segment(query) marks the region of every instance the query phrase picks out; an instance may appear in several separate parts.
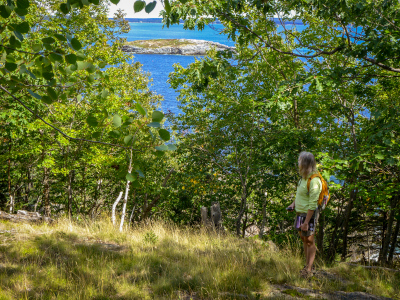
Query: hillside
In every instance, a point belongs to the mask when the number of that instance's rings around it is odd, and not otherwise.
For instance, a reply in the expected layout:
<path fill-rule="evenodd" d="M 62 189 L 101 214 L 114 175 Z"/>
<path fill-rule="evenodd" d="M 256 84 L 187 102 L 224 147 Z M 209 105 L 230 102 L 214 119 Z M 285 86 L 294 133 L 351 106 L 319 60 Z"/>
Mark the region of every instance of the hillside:
<path fill-rule="evenodd" d="M 299 278 L 298 273 L 302 266 L 301 256 L 295 245 L 275 251 L 269 243 L 251 239 L 240 239 L 230 236 L 221 236 L 210 234 L 194 228 L 179 228 L 170 224 L 156 223 L 136 227 L 123 233 L 118 232 L 108 221 L 70 223 L 68 220 L 60 220 L 54 225 L 34 225 L 0 222 L 1 249 L 0 280 L 0 299 L 191 299 L 296 299 L 300 298 L 339 299 L 382 299 L 371 294 L 395 298 L 400 296 L 400 274 L 385 270 L 373 270 L 340 264 L 329 267 L 319 264 L 317 276 L 308 281 Z"/>

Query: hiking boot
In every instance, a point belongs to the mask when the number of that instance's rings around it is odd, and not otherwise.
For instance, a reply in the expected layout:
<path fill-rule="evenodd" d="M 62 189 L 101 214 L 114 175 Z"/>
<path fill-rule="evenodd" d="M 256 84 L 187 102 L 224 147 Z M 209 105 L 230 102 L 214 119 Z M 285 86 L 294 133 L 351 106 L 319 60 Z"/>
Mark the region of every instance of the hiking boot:
<path fill-rule="evenodd" d="M 305 268 L 303 268 L 300 272 L 300 277 L 304 279 L 308 279 L 314 276 L 314 272 L 313 271 L 309 271 Z"/>

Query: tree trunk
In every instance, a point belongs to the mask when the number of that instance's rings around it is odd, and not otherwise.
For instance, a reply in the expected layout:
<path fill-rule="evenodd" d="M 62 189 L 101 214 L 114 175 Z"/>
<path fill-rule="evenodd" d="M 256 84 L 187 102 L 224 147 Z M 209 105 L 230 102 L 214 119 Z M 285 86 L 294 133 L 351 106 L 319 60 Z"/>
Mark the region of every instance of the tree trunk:
<path fill-rule="evenodd" d="M 392 233 L 394 218 L 395 212 L 393 206 L 394 199 L 392 202 L 391 209 L 390 213 L 387 227 L 387 231 L 382 242 L 382 249 L 379 256 L 379 263 L 382 265 L 386 264 L 387 262 L 388 255 L 390 243 L 392 237 Z"/>
<path fill-rule="evenodd" d="M 351 214 L 352 209 L 354 205 L 354 200 L 356 197 L 357 193 L 355 190 L 351 190 L 350 195 L 350 200 L 346 210 L 345 218 L 344 223 L 343 243 L 342 254 L 342 258 L 341 256 L 342 261 L 344 261 L 347 255 L 348 234 L 349 228 L 349 222 Z"/>
<path fill-rule="evenodd" d="M 209 223 L 208 216 L 208 208 L 203 206 L 202 208 L 201 206 L 201 212 L 202 226 L 207 227 Z"/>
<path fill-rule="evenodd" d="M 122 190 L 114 203 L 112 207 L 112 214 L 111 221 L 112 219 L 112 224 L 115 226 L 116 219 L 115 214 L 116 207 L 122 197 L 123 193 Z"/>
<path fill-rule="evenodd" d="M 125 195 L 123 205 L 122 213 L 121 217 L 121 221 L 119 231 L 121 232 L 123 231 L 123 227 L 126 211 L 127 202 L 128 198 L 129 189 L 130 185 L 130 181 L 128 180 L 127 180 L 125 192 Z M 130 174 L 132 171 L 132 149 L 130 152 L 130 157 L 128 171 Z"/>
<path fill-rule="evenodd" d="M 73 194 L 72 185 L 74 180 L 74 176 L 75 174 L 74 170 L 70 170 L 68 178 L 68 185 L 67 189 L 68 197 L 68 217 L 71 218 L 72 216 L 72 208 Z"/>
<path fill-rule="evenodd" d="M 398 237 L 400 228 L 400 215 L 397 216 L 396 226 L 394 231 L 392 240 L 391 245 L 391 246 L 388 257 L 388 264 L 392 264 L 393 260 L 393 256 L 395 251 Z"/>
<path fill-rule="evenodd" d="M 317 248 L 319 252 L 320 257 L 324 257 L 324 247 L 323 249 L 324 243 L 324 233 L 325 215 L 323 214 L 321 214 L 319 218 L 319 223 L 317 239 Z"/>
<path fill-rule="evenodd" d="M 245 185 L 243 188 L 241 200 L 241 207 L 238 216 L 236 220 L 236 233 L 238 237 L 240 236 L 241 228 L 241 221 L 247 205 L 247 191 Z"/>
<path fill-rule="evenodd" d="M 265 197 L 262 209 L 262 222 L 260 227 L 259 228 L 260 232 L 259 233 L 259 238 L 262 239 L 263 239 L 266 223 L 267 216 L 266 215 L 266 210 L 267 198 L 267 194 L 265 194 Z"/>
<path fill-rule="evenodd" d="M 51 216 L 51 212 L 49 194 L 50 189 L 49 178 L 49 172 L 48 168 L 45 167 L 44 170 L 43 186 L 44 186 L 43 194 L 44 212 L 44 213 L 46 217 L 50 217 Z"/>
<path fill-rule="evenodd" d="M 121 221 L 119 231 L 121 232 L 123 231 L 123 227 L 126 211 L 127 202 L 128 198 L 129 189 L 130 185 L 130 181 L 128 180 L 127 179 L 125 194 L 123 205 L 122 213 L 121 217 Z"/>

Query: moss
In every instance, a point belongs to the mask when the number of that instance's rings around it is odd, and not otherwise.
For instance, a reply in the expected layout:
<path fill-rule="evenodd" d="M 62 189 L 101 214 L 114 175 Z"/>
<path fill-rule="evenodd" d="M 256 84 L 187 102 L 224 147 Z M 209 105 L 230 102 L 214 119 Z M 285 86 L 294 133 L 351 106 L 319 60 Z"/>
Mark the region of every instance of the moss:
<path fill-rule="evenodd" d="M 127 45 L 134 46 L 149 49 L 155 49 L 165 47 L 180 47 L 190 45 L 196 45 L 196 43 L 185 40 L 185 41 L 177 39 L 154 39 L 152 40 L 139 40 L 135 41 L 127 42 L 124 44 Z"/>

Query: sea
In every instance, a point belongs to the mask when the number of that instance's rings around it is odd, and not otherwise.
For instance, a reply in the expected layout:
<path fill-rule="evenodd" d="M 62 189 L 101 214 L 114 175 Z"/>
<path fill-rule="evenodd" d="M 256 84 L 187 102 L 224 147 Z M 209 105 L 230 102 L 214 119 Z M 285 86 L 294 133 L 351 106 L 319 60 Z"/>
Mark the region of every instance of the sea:
<path fill-rule="evenodd" d="M 193 30 L 184 30 L 183 24 L 173 25 L 168 28 L 163 26 L 160 19 L 131 19 L 130 23 L 130 32 L 121 35 L 128 41 L 155 39 L 196 39 L 217 42 L 229 46 L 234 46 L 234 42 L 228 38 L 228 36 L 222 33 L 223 25 L 219 23 L 211 24 L 205 27 L 203 31 Z M 178 64 L 186 67 L 197 59 L 201 59 L 202 56 L 196 57 L 192 56 L 172 55 L 134 54 L 133 62 L 141 62 L 143 71 L 148 72 L 152 80 L 150 86 L 150 90 L 164 97 L 164 101 L 162 101 L 161 105 L 163 112 L 176 114 L 180 113 L 177 98 L 178 94 L 171 88 L 168 82 L 168 75 L 174 70 L 173 65 Z M 297 28 L 302 26 L 296 23 Z"/>
<path fill-rule="evenodd" d="M 174 71 L 173 64 L 179 64 L 186 68 L 191 63 L 195 61 L 196 57 L 192 56 L 174 55 L 134 54 L 133 62 L 141 62 L 143 71 L 150 74 L 152 81 L 149 87 L 151 91 L 164 97 L 164 101 L 161 102 L 161 107 L 164 112 L 176 114 L 179 113 L 177 98 L 178 94 L 170 86 L 168 82 L 168 74 Z M 129 41 L 155 39 L 196 39 L 217 42 L 230 46 L 234 46 L 234 42 L 229 40 L 227 36 L 221 33 L 223 25 L 219 24 L 207 25 L 203 31 L 193 30 L 185 30 L 182 24 L 170 26 L 169 28 L 163 27 L 163 24 L 158 22 L 153 23 L 138 21 L 140 22 L 130 22 L 130 31 L 122 36 Z M 201 59 L 202 55 L 196 58 Z"/>

